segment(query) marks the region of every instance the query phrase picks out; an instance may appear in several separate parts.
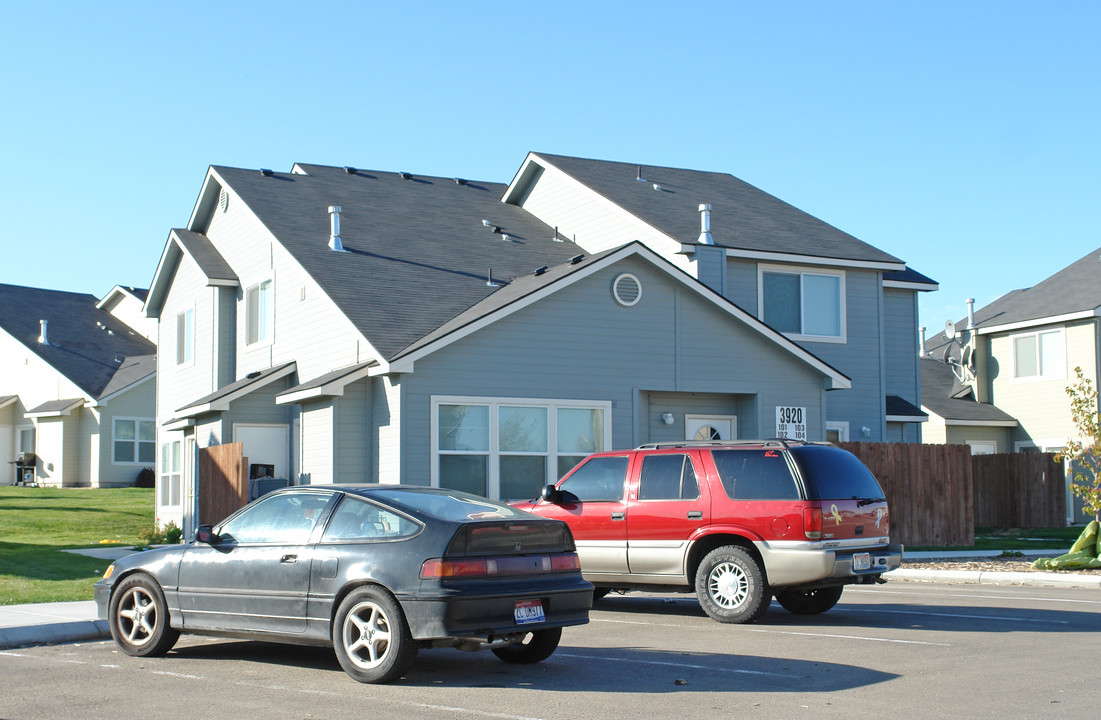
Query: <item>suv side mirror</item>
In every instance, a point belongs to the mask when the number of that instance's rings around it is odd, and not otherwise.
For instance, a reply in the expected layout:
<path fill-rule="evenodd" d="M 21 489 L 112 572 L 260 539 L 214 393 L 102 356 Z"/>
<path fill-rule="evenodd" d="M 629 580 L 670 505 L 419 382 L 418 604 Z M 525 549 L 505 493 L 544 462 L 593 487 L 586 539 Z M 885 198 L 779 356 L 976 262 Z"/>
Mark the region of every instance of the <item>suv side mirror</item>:
<path fill-rule="evenodd" d="M 218 540 L 218 536 L 214 534 L 210 525 L 202 525 L 197 528 L 195 538 L 198 543 L 211 544 Z"/>
<path fill-rule="evenodd" d="M 542 489 L 541 496 L 542 500 L 554 504 L 558 504 L 562 502 L 563 497 L 563 493 L 552 484 L 548 484 Z"/>

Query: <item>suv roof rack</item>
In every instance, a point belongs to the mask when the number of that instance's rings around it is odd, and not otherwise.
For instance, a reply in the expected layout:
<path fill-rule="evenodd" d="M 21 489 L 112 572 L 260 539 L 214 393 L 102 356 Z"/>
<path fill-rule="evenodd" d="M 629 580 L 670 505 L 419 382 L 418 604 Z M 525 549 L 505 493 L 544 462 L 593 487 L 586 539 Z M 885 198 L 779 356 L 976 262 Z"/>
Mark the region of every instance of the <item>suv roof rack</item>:
<path fill-rule="evenodd" d="M 770 439 L 758 439 L 728 440 L 680 441 L 649 443 L 640 445 L 635 449 L 660 449 L 686 447 L 708 447 L 741 446 L 789 447 L 807 445 L 832 445 L 832 443 L 795 440 L 783 438 L 772 438 Z"/>

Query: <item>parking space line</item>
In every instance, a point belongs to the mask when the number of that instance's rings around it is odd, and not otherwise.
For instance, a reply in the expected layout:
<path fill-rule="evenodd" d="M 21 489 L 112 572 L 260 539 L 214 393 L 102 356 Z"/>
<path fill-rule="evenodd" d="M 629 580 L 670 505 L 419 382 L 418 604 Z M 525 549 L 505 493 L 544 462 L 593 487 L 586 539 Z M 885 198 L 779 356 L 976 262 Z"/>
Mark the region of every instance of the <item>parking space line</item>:
<path fill-rule="evenodd" d="M 824 633 L 789 631 L 775 630 L 760 628 L 743 628 L 749 632 L 802 636 L 843 639 L 888 643 L 948 647 L 953 647 L 950 643 L 883 638 Z"/>
<path fill-rule="evenodd" d="M 877 589 L 866 589 L 852 588 L 845 592 L 863 592 L 879 594 L 914 596 L 921 597 L 953 597 L 971 599 L 1009 600 L 1020 601 L 1063 603 L 1076 603 L 1092 605 L 1101 605 L 1101 600 L 1062 598 L 1053 598 L 967 593 L 955 593 L 931 590 L 927 592 L 917 591 Z"/>
<path fill-rule="evenodd" d="M 556 652 L 554 657 L 561 657 L 577 659 L 596 660 L 603 662 L 616 662 L 629 663 L 633 665 L 648 665 L 700 670 L 706 671 L 783 678 L 798 678 L 798 675 L 732 668 L 724 668 L 707 665 L 701 665 L 673 662 L 641 660 L 634 658 L 619 658 L 606 656 L 584 655 Z"/>
<path fill-rule="evenodd" d="M 1068 625 L 1070 621 L 1055 620 L 1047 618 L 1023 618 L 1006 616 L 935 612 L 886 609 L 878 609 L 862 608 L 855 612 L 863 613 L 884 614 L 916 615 L 920 616 L 975 620 L 986 620 L 1002 622 L 1035 623 L 1047 625 L 1056 624 Z"/>

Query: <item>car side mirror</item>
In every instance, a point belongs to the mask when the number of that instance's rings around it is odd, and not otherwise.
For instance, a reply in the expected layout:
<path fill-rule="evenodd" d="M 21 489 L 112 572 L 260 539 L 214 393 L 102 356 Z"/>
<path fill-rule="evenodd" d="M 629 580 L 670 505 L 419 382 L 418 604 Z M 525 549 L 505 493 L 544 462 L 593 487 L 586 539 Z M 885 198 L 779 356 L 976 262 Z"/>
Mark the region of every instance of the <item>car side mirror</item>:
<path fill-rule="evenodd" d="M 563 493 L 552 484 L 548 484 L 542 489 L 541 496 L 542 500 L 554 504 L 561 504 L 563 497 Z"/>
<path fill-rule="evenodd" d="M 207 525 L 200 525 L 196 531 L 195 539 L 198 542 L 206 544 L 212 544 L 218 540 L 218 536 L 213 532 L 211 526 Z"/>

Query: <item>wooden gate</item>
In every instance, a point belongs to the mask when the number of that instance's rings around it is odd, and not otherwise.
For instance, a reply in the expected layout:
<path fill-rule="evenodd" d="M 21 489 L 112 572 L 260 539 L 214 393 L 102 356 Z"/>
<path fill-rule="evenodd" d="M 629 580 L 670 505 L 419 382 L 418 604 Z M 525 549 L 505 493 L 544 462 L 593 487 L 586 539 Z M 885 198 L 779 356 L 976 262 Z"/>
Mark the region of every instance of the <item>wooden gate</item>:
<path fill-rule="evenodd" d="M 198 525 L 215 525 L 248 502 L 248 487 L 247 458 L 243 457 L 243 444 L 239 442 L 199 449 L 199 512 Z"/>

